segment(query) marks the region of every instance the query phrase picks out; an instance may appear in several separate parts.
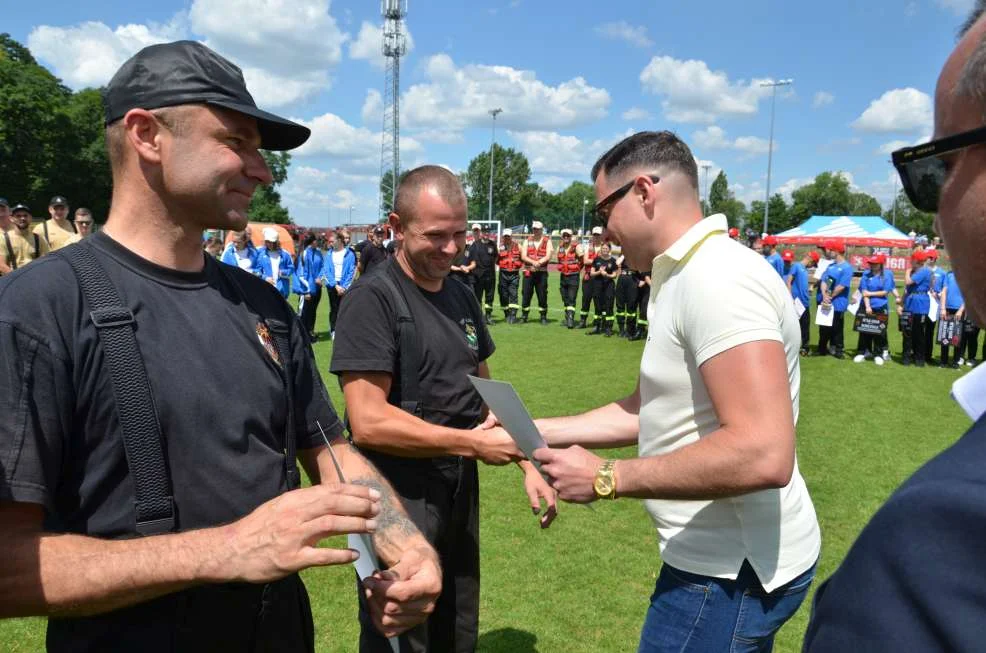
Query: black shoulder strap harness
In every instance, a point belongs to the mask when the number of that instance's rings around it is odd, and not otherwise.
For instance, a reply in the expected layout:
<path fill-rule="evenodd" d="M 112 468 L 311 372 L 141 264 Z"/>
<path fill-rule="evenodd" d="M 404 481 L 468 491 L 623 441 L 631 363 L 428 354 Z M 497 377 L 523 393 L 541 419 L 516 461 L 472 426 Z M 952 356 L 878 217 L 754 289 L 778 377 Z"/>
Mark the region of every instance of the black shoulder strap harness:
<path fill-rule="evenodd" d="M 387 270 L 379 276 L 390 293 L 395 306 L 400 378 L 399 383 L 399 408 L 416 416 L 421 414 L 419 381 L 420 355 L 415 323 L 399 280 L 395 278 L 394 265 L 389 265 Z"/>
<path fill-rule="evenodd" d="M 167 459 L 164 452 L 163 439 L 147 374 L 135 335 L 136 324 L 132 311 L 123 304 L 115 287 L 90 249 L 76 244 L 54 252 L 69 263 L 77 278 L 90 312 L 90 318 L 97 329 L 112 382 L 128 465 L 135 487 L 136 530 L 141 536 L 176 531 L 177 519 Z M 269 324 L 280 357 L 285 378 L 288 398 L 288 418 L 286 430 L 286 469 L 289 490 L 298 487 L 300 479 L 295 459 L 296 451 L 293 392 L 291 380 L 287 324 Z M 229 276 L 246 301 L 246 295 L 233 275 Z"/>
<path fill-rule="evenodd" d="M 17 258 L 10 239 L 9 232 L 4 231 L 4 238 L 7 251 L 7 265 L 13 270 L 17 270 Z M 40 242 L 38 234 L 33 234 L 34 244 L 34 249 L 31 255 L 32 260 L 36 259 L 40 254 Z"/>
<path fill-rule="evenodd" d="M 112 382 L 128 466 L 135 486 L 136 531 L 143 536 L 174 531 L 177 520 L 167 461 L 164 453 L 161 430 L 143 359 L 140 353 L 135 333 L 136 325 L 132 311 L 124 306 L 115 287 L 90 249 L 76 245 L 55 252 L 69 263 L 75 273 L 89 309 L 92 322 L 97 329 Z"/>

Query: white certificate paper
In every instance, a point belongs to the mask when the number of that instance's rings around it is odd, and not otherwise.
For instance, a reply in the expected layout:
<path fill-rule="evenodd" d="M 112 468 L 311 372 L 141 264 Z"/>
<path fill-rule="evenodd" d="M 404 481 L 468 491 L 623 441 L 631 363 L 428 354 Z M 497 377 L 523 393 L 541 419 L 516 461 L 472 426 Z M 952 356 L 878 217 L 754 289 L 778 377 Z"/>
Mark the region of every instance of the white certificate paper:
<path fill-rule="evenodd" d="M 531 461 L 540 472 L 540 463 L 533 458 L 533 450 L 547 447 L 530 414 L 510 383 L 480 378 L 469 375 L 469 379 L 480 394 L 487 405 L 496 416 L 502 426 L 514 440 L 518 447 Z"/>
<path fill-rule="evenodd" d="M 937 322 L 940 314 L 940 305 L 938 301 L 933 294 L 929 292 L 929 307 L 928 316 L 932 323 Z"/>
<path fill-rule="evenodd" d="M 794 298 L 793 302 L 797 317 L 800 319 L 802 315 L 806 312 L 807 309 L 801 301 L 800 298 Z"/>
<path fill-rule="evenodd" d="M 816 312 L 815 321 L 817 326 L 832 326 L 834 319 L 834 311 L 832 305 L 827 305 L 819 304 Z"/>
<path fill-rule="evenodd" d="M 814 280 L 821 280 L 823 275 L 825 271 L 832 263 L 832 261 L 827 259 L 820 259 L 816 267 L 813 277 Z"/>

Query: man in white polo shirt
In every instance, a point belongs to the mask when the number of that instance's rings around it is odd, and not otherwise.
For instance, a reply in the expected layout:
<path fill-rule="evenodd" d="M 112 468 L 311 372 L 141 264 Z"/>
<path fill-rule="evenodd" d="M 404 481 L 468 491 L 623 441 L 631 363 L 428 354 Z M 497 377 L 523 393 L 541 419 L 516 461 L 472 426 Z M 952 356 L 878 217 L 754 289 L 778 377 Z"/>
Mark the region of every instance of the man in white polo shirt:
<path fill-rule="evenodd" d="M 642 358 L 638 387 L 630 396 L 579 416 L 539 420 L 538 426 L 551 447 L 534 452 L 563 500 L 585 503 L 601 498 L 643 498 L 658 531 L 663 566 L 643 628 L 639 652 L 680 651 L 686 643 L 694 651 L 770 650 L 775 632 L 800 606 L 812 581 L 821 543 L 816 516 L 795 457 L 795 426 L 798 414 L 800 329 L 792 299 L 783 281 L 760 255 L 728 238 L 726 216 L 702 217 L 695 160 L 687 145 L 670 132 L 641 132 L 623 140 L 600 158 L 591 171 L 599 201 L 593 212 L 634 269 L 651 269 L 652 286 L 648 309 L 650 331 Z M 605 461 L 583 448 L 611 448 L 638 445 L 640 457 Z"/>

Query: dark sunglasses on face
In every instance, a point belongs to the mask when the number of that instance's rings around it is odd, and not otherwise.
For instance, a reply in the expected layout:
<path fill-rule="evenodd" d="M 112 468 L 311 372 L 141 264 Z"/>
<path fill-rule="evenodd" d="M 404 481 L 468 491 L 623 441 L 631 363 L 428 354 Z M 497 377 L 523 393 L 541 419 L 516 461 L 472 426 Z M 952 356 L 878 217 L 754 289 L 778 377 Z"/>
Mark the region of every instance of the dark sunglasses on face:
<path fill-rule="evenodd" d="M 592 217 L 594 226 L 600 226 L 604 229 L 608 227 L 609 214 L 613 206 L 629 192 L 635 184 L 637 177 L 633 179 L 611 193 L 595 205 L 592 210 Z M 655 175 L 645 175 L 654 183 L 658 183 L 661 179 Z"/>
<path fill-rule="evenodd" d="M 986 143 L 986 126 L 975 129 L 925 143 L 917 146 L 900 149 L 892 153 L 893 163 L 901 178 L 903 188 L 912 204 L 921 211 L 932 213 L 937 212 L 940 193 L 948 168 L 940 156 L 963 149 Z"/>

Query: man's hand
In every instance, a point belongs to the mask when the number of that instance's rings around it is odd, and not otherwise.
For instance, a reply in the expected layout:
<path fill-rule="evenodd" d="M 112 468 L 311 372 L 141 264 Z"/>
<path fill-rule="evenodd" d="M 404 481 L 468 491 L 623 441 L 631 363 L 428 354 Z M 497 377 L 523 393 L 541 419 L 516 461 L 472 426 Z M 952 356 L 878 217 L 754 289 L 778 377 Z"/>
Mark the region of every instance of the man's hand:
<path fill-rule="evenodd" d="M 577 503 L 589 503 L 598 499 L 593 487 L 596 474 L 604 462 L 602 458 L 591 453 L 580 446 L 576 445 L 565 449 L 540 448 L 534 452 L 534 458 L 542 463 L 542 469 L 548 476 L 554 489 L 558 491 L 559 497 L 565 501 Z"/>
<path fill-rule="evenodd" d="M 532 463 L 528 461 L 518 463 L 525 474 L 524 483 L 524 489 L 528 496 L 533 513 L 539 515 L 542 509 L 542 499 L 546 508 L 540 518 L 540 526 L 544 529 L 549 527 L 557 515 L 557 493 L 543 478 Z"/>
<path fill-rule="evenodd" d="M 517 462 L 525 458 L 524 454 L 519 450 L 510 435 L 500 426 L 485 430 L 481 430 L 482 425 L 473 429 L 476 437 L 473 444 L 474 458 L 490 465 L 503 465 L 513 462 Z"/>
<path fill-rule="evenodd" d="M 492 411 L 488 411 L 487 417 L 481 424 L 476 427 L 477 430 L 488 430 L 500 425 L 500 422 Z"/>
<path fill-rule="evenodd" d="M 356 551 L 348 549 L 318 548 L 321 539 L 341 534 L 374 532 L 376 525 L 375 517 L 380 511 L 380 491 L 363 486 L 344 484 L 324 484 L 287 492 L 263 504 L 245 517 L 229 525 L 229 553 L 227 563 L 232 565 L 231 579 L 254 583 L 270 582 L 309 567 L 352 563 L 357 557 Z"/>
<path fill-rule="evenodd" d="M 388 570 L 375 573 L 363 581 L 363 589 L 374 625 L 386 637 L 393 637 L 423 622 L 434 609 L 435 603 L 442 589 L 442 574 L 439 562 L 433 550 L 429 548 L 419 547 L 407 550 L 400 561 Z"/>
<path fill-rule="evenodd" d="M 337 284 L 338 285 L 334 286 L 336 292 L 339 297 L 340 295 L 340 297 L 344 295 L 346 291 L 345 290 L 342 286 Z"/>
<path fill-rule="evenodd" d="M 897 313 L 899 316 L 902 315 L 903 311 L 903 308 L 899 303 L 896 308 Z"/>

